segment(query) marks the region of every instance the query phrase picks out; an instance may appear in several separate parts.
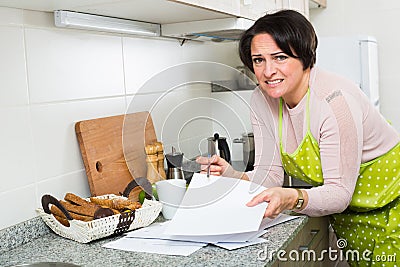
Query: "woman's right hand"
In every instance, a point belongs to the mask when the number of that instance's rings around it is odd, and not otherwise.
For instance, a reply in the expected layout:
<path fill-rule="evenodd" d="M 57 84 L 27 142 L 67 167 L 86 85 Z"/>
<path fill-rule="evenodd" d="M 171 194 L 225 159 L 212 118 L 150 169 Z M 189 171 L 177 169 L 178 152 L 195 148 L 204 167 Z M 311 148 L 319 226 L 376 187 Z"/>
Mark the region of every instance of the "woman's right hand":
<path fill-rule="evenodd" d="M 221 157 L 217 155 L 213 155 L 211 158 L 199 156 L 196 160 L 197 163 L 201 164 L 201 173 L 207 173 L 208 165 L 210 168 L 210 175 L 219 176 L 224 175 L 222 176 L 228 177 L 248 180 L 248 178 L 245 173 L 234 170 L 232 166 Z"/>
<path fill-rule="evenodd" d="M 257 195 L 253 197 L 254 198 L 245 205 L 251 207 L 263 202 L 267 202 L 268 206 L 265 212 L 264 216 L 272 219 L 276 218 L 282 211 L 287 210 L 292 210 L 296 203 L 297 202 L 298 194 L 296 190 L 292 188 L 272 187 L 263 191 Z M 308 204 L 308 196 L 306 191 L 302 190 L 304 198 L 304 202 L 303 207 Z"/>
<path fill-rule="evenodd" d="M 228 169 L 230 165 L 222 158 L 217 155 L 213 155 L 211 158 L 199 156 L 195 161 L 201 165 L 201 173 L 207 173 L 208 169 L 209 166 L 210 168 L 210 175 L 220 176 L 220 175 L 224 174 L 227 169 Z"/>

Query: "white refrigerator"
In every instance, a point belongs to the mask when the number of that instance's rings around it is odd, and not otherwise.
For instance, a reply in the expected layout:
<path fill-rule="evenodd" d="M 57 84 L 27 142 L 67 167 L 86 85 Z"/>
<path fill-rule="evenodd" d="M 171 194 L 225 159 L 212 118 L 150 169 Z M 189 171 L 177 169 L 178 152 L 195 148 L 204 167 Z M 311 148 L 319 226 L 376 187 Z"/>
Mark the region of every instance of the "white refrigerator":
<path fill-rule="evenodd" d="M 361 89 L 368 97 L 377 109 L 379 109 L 379 85 L 378 62 L 378 47 L 376 39 L 370 36 L 332 36 L 330 37 L 321 37 L 318 39 L 317 56 L 317 60 L 316 65 L 322 68 L 342 75 L 352 80 L 359 85 Z"/>

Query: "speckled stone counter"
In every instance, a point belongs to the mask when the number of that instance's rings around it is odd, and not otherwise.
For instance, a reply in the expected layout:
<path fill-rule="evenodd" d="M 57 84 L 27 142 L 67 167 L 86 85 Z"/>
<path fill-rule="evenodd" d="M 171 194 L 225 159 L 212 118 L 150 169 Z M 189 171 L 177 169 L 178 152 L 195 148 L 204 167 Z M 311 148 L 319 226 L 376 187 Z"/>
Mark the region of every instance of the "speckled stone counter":
<path fill-rule="evenodd" d="M 88 244 L 83 244 L 60 237 L 49 230 L 46 225 L 35 218 L 33 223 L 23 223 L 18 226 L 27 229 L 2 231 L 0 235 L 2 246 L 0 252 L 0 266 L 12 266 L 21 264 L 41 262 L 67 262 L 82 266 L 169 266 L 167 267 L 177 266 L 271 266 L 274 260 L 271 256 L 280 249 L 284 249 L 295 237 L 301 230 L 308 221 L 308 217 L 304 216 L 299 216 L 299 218 L 269 228 L 267 233 L 263 237 L 268 241 L 265 243 L 254 245 L 231 251 L 211 245 L 205 247 L 187 257 L 181 256 L 172 256 L 155 254 L 130 252 L 104 248 L 101 245 L 121 237 L 111 237 L 94 241 Z M 32 231 L 37 231 L 41 232 L 41 236 L 33 239 L 29 242 L 7 250 L 7 245 L 3 245 L 10 241 L 15 243 L 16 235 L 23 239 L 31 239 L 33 235 Z M 35 230 L 30 231 L 28 228 L 31 224 Z M 38 226 L 41 222 L 42 226 Z"/>

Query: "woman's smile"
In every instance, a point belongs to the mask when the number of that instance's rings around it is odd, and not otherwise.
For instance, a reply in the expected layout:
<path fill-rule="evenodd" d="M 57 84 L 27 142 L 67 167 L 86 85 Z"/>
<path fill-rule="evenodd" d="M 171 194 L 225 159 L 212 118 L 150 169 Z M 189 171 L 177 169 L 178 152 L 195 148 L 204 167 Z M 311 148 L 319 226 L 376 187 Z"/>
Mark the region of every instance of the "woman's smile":
<path fill-rule="evenodd" d="M 265 82 L 269 85 L 276 85 L 282 82 L 284 80 L 282 79 L 279 79 L 275 80 L 268 80 Z"/>

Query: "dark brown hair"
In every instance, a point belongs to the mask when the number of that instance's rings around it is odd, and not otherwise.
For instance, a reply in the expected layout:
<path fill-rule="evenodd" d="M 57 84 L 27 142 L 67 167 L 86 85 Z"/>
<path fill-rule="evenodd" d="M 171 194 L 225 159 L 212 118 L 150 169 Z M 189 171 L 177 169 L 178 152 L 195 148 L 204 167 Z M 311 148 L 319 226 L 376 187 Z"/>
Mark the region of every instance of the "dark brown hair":
<path fill-rule="evenodd" d="M 293 10 L 282 10 L 275 13 L 266 15 L 260 18 L 247 30 L 242 34 L 239 44 L 239 54 L 242 61 L 250 70 L 254 72 L 251 55 L 251 43 L 254 36 L 259 34 L 266 33 L 270 35 L 274 40 L 279 48 L 285 53 L 291 57 L 297 58 L 302 62 L 303 70 L 313 67 L 316 61 L 316 50 L 318 42 L 313 26 L 301 13 Z"/>

